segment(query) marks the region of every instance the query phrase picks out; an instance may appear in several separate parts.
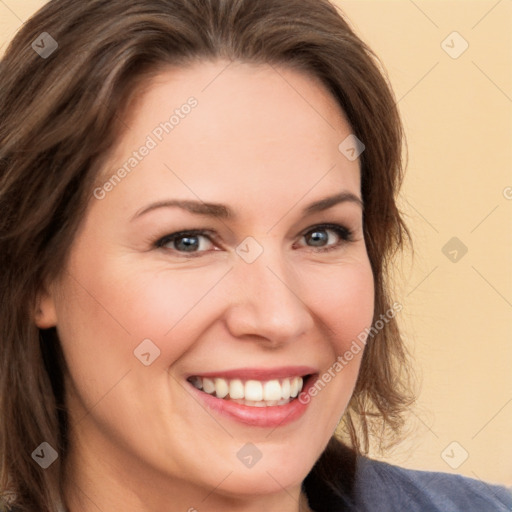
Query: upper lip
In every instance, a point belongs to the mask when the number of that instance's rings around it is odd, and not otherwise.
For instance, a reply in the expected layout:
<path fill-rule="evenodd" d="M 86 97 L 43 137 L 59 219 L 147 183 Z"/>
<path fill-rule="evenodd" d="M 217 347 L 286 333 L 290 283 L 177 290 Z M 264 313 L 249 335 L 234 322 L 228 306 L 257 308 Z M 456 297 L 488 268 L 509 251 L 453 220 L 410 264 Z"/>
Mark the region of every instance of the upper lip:
<path fill-rule="evenodd" d="M 227 379 L 254 380 L 259 380 L 264 381 L 276 379 L 280 379 L 294 377 L 301 377 L 318 372 L 315 368 L 308 366 L 282 366 L 284 367 L 264 368 L 243 368 L 205 372 L 187 374 L 187 378 L 194 376 L 205 378 L 215 378 L 215 377 Z"/>

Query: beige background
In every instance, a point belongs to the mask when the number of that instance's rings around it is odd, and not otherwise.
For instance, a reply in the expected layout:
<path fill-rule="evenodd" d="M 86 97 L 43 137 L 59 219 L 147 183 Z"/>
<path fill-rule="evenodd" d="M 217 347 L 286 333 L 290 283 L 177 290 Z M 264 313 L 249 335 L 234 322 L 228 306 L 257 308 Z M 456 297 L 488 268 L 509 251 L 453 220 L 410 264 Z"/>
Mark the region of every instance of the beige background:
<path fill-rule="evenodd" d="M 401 204 L 414 237 L 415 257 L 412 265 L 406 260 L 401 267 L 401 294 L 394 298 L 405 306 L 399 318 L 416 361 L 420 379 L 418 404 L 410 414 L 407 439 L 390 452 L 375 456 L 406 467 L 461 473 L 474 478 L 512 485 L 512 271 L 512 21 L 512 4 L 511 0 L 491 1 L 393 1 L 337 0 L 356 31 L 380 57 L 389 75 L 404 119 L 409 144 L 409 164 Z M 0 0 L 0 53 L 24 21 L 43 4 L 45 0 Z M 460 248 L 449 246 L 445 253 L 459 261 L 451 262 L 441 250 L 452 237 L 457 237 L 469 250 L 461 258 Z M 449 57 L 463 48 L 464 40 L 470 45 L 458 58 Z"/>

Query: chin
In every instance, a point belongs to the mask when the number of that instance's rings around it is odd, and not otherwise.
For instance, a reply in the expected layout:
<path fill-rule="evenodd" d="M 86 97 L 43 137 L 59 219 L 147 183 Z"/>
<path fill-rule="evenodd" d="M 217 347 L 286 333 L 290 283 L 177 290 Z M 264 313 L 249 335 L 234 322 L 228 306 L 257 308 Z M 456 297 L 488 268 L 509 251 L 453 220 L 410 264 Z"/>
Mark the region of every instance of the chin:
<path fill-rule="evenodd" d="M 285 489 L 289 489 L 300 486 L 302 482 L 309 472 L 310 468 L 303 468 L 303 471 L 294 470 L 290 473 L 290 465 L 277 467 L 272 466 L 268 469 L 264 468 L 257 469 L 256 467 L 242 470 L 237 468 L 226 479 L 218 489 L 220 494 L 244 497 L 268 495 L 280 493 Z"/>

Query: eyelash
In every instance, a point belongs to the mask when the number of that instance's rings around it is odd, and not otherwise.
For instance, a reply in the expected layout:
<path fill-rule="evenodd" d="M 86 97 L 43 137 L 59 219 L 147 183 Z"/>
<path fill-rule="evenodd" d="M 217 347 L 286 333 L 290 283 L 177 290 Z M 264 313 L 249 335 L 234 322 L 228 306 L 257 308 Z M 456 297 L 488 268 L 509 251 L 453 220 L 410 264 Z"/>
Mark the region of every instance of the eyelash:
<path fill-rule="evenodd" d="M 191 252 L 183 251 L 179 251 L 176 249 L 171 249 L 164 246 L 181 238 L 200 236 L 204 236 L 208 238 L 210 242 L 215 243 L 215 235 L 212 231 L 201 229 L 191 229 L 167 235 L 159 239 L 154 243 L 155 247 L 174 252 L 184 257 L 190 258 L 197 257 L 209 251 L 195 251 Z M 340 242 L 324 247 L 304 246 L 310 248 L 317 252 L 322 253 L 337 249 L 344 243 L 349 243 L 354 241 L 354 234 L 352 230 L 344 226 L 336 224 L 325 223 L 313 226 L 302 232 L 301 238 L 318 230 L 334 231 L 340 238 Z"/>

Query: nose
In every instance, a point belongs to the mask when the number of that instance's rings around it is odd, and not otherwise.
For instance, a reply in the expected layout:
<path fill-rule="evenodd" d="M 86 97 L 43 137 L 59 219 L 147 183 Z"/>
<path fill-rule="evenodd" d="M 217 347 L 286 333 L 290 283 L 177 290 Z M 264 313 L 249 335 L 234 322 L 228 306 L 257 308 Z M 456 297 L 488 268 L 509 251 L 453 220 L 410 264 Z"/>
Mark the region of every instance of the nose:
<path fill-rule="evenodd" d="M 230 296 L 228 309 L 226 313 L 226 323 L 231 334 L 238 338 L 248 338 L 264 340 L 268 346 L 279 346 L 295 340 L 309 331 L 314 323 L 313 316 L 308 306 L 308 301 L 300 285 L 300 280 L 295 272 L 278 257 L 270 257 L 267 251 L 254 262 L 249 264 L 241 260 L 236 262 L 231 276 L 232 286 L 229 292 Z"/>

